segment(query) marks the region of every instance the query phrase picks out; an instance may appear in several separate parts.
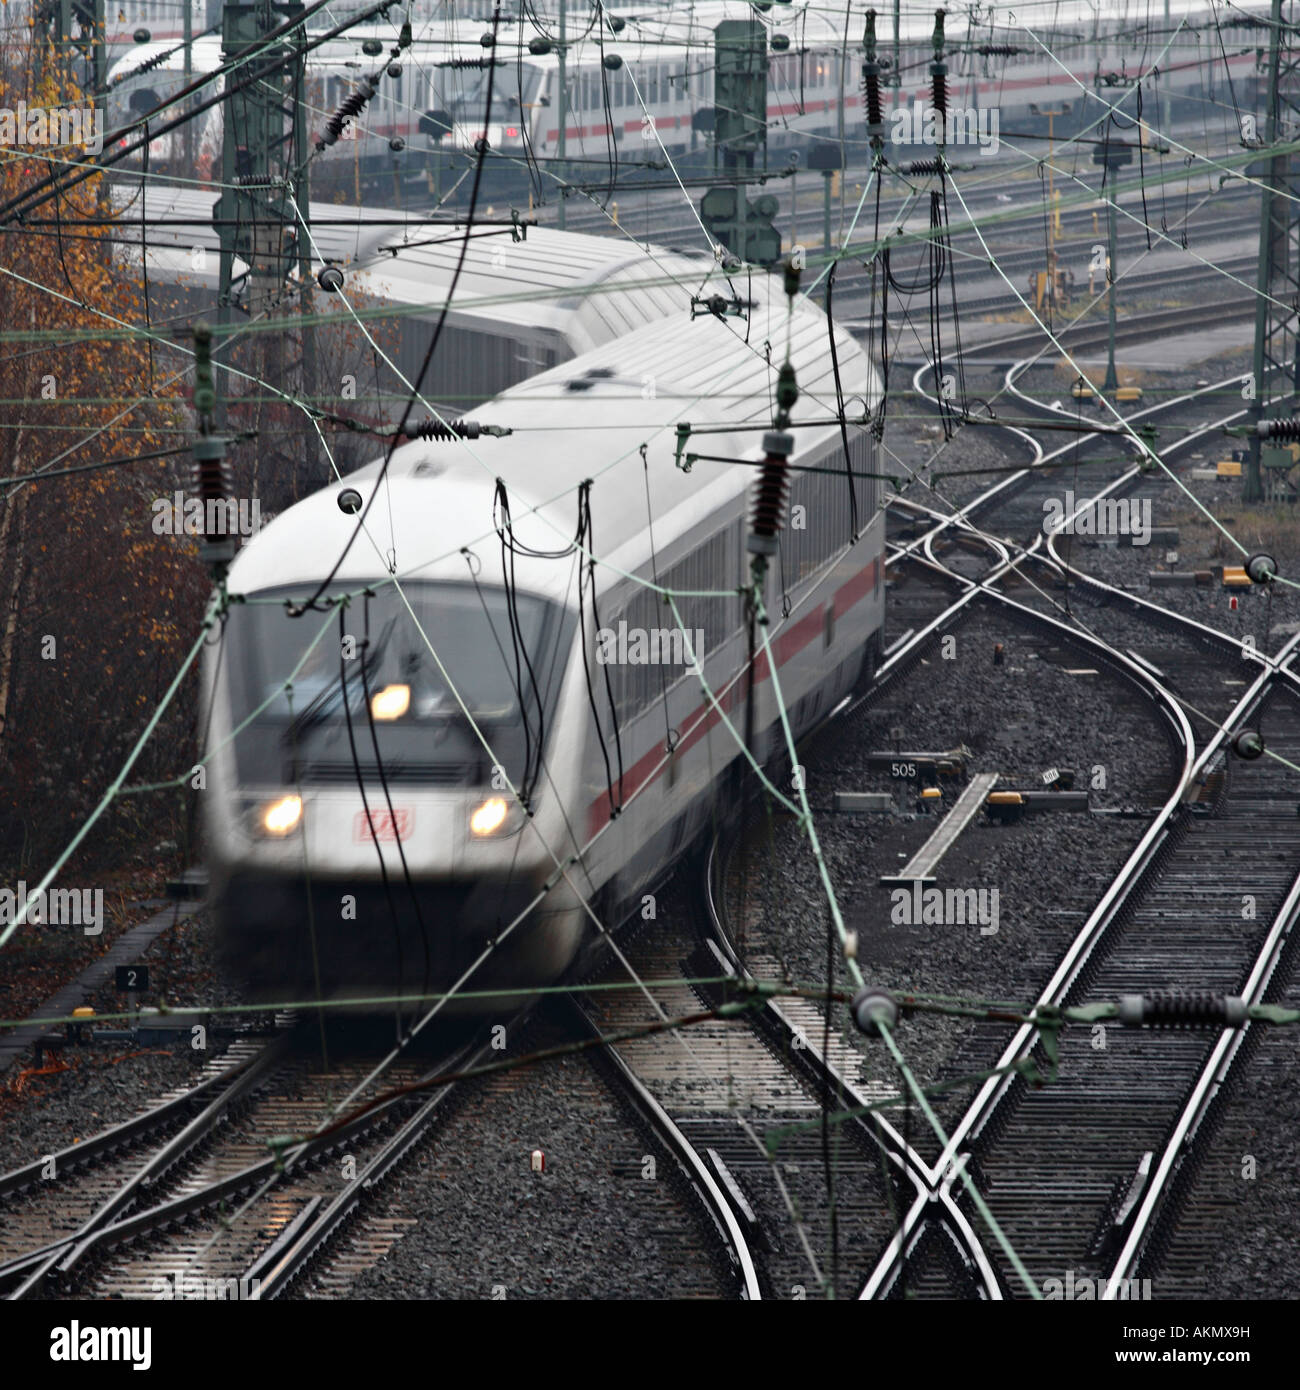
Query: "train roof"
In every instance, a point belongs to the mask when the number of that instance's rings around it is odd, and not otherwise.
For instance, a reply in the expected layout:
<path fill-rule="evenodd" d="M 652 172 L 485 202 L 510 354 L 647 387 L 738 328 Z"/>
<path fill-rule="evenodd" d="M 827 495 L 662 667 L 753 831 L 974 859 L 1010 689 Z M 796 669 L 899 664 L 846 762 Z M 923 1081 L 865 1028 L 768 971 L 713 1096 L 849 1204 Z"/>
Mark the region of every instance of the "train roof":
<path fill-rule="evenodd" d="M 469 572 L 460 548 L 471 545 L 484 565 L 485 582 L 498 582 L 498 543 L 492 527 L 495 479 L 506 483 L 518 541 L 539 550 L 562 549 L 576 532 L 578 484 L 592 477 L 591 504 L 596 554 L 618 570 L 632 573 L 650 562 L 647 488 L 658 556 L 666 564 L 676 558 L 675 545 L 715 508 L 746 493 L 755 469 L 735 463 L 696 461 L 690 474 L 675 465 L 677 423 L 722 428 L 692 439 L 692 449 L 724 458 L 758 460 L 763 433 L 771 427 L 771 398 L 788 333 L 801 393 L 792 418 L 824 422 L 796 430 L 797 458 L 839 434 L 827 319 L 817 307 L 802 299 L 788 320 L 783 300 L 773 294 L 755 313 L 756 322 L 682 315 L 652 324 L 512 388 L 474 412 L 478 421 L 510 427 L 513 435 L 467 442 L 408 443 L 396 449 L 367 523 L 338 572 L 341 584 L 383 581 L 390 550 L 402 579 L 466 580 Z M 357 521 L 339 510 L 336 497 L 345 486 L 371 497 L 382 466 L 378 460 L 288 509 L 243 547 L 228 575 L 230 592 L 246 595 L 275 586 L 314 586 L 342 551 Z M 875 398 L 876 382 L 863 353 L 846 331 L 834 329 L 843 390 L 850 415 Z M 517 585 L 573 605 L 572 562 L 517 557 Z M 606 569 L 598 582 L 606 589 L 615 577 Z"/>
<path fill-rule="evenodd" d="M 722 275 L 711 258 L 700 252 L 670 250 L 625 239 L 529 226 L 526 238 L 515 243 L 507 229 L 470 237 L 448 320 L 470 322 L 498 333 L 527 329 L 557 333 L 576 355 L 687 306 L 710 276 L 710 294 Z M 460 231 L 396 211 L 312 202 L 314 265 L 326 262 L 349 267 L 344 292 L 402 306 L 425 308 L 424 317 L 436 316 L 449 295 L 462 248 Z M 121 263 L 140 264 L 138 241 L 141 219 L 147 216 L 149 273 L 160 280 L 207 288 L 217 285 L 220 243 L 212 223 L 213 192 L 150 182 L 142 199 L 139 181 L 127 178 L 113 185 L 113 202 L 123 215 L 114 252 Z M 206 252 L 201 269 L 195 266 L 195 247 Z M 766 276 L 756 276 L 759 291 L 765 294 Z"/>
<path fill-rule="evenodd" d="M 554 331 L 564 336 L 576 355 L 689 305 L 689 297 L 716 268 L 712 258 L 702 254 L 669 250 L 623 239 L 566 232 L 547 227 L 529 227 L 526 238 L 515 243 L 508 232 L 470 237 L 453 302 L 456 317 L 477 319 L 498 328 L 503 323 Z M 428 226 L 407 238 L 415 244 L 373 254 L 348 275 L 346 288 L 399 304 L 427 306 L 430 316 L 439 312 L 451 289 L 463 243 L 459 234 L 432 239 Z"/>
<path fill-rule="evenodd" d="M 141 224 L 147 219 L 149 273 L 163 280 L 178 280 L 198 286 L 216 285 L 220 250 L 219 234 L 211 221 L 217 196 L 217 189 L 179 186 L 127 176 L 111 183 L 111 199 L 122 220 L 115 229 L 115 254 L 120 261 L 139 265 L 140 251 L 120 243 L 139 239 Z M 312 237 L 320 255 L 313 260 L 343 264 L 368 257 L 386 238 L 401 237 L 403 213 L 387 210 L 311 202 Z M 207 253 L 203 269 L 196 268 L 193 253 L 197 248 Z M 407 219 L 413 225 L 420 221 L 413 216 Z"/>
<path fill-rule="evenodd" d="M 212 220 L 219 189 L 168 184 L 148 177 L 142 194 L 142 180 L 128 175 L 112 184 L 113 205 L 122 214 L 122 230 L 129 234 L 145 216 L 150 224 L 148 234 L 151 249 L 171 245 L 188 249 L 199 244 L 215 253 L 219 248 L 219 237 Z M 368 256 L 385 237 L 402 235 L 402 213 L 394 210 L 311 201 L 310 208 L 314 239 L 324 261 L 345 263 Z M 414 225 L 421 219 L 410 214 L 404 219 Z"/>

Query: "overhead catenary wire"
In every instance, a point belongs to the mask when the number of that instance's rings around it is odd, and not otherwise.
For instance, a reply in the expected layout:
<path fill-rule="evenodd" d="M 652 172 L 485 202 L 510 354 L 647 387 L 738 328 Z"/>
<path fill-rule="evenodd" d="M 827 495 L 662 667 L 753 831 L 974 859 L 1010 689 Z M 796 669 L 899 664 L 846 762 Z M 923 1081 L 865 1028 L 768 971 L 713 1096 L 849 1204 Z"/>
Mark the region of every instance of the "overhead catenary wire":
<path fill-rule="evenodd" d="M 437 350 L 463 267 L 470 240 L 468 225 L 447 295 L 396 432 L 385 455 L 378 479 L 358 518 L 357 526 L 325 579 L 305 605 L 290 610 L 292 616 L 299 616 L 308 609 L 315 607 L 318 599 L 338 573 L 363 525 L 371 507 L 382 489 L 399 436 L 404 432 L 421 385 Z M 467 223 L 472 224 L 478 200 L 486 152 L 486 141 L 480 141 L 469 207 Z M 494 66 L 489 69 L 485 110 L 485 124 L 490 120 L 495 72 Z M 492 34 L 495 41 L 500 19 L 500 3 L 494 9 Z"/>
<path fill-rule="evenodd" d="M 840 406 L 841 414 L 843 414 L 843 402 L 836 402 L 841 405 Z"/>

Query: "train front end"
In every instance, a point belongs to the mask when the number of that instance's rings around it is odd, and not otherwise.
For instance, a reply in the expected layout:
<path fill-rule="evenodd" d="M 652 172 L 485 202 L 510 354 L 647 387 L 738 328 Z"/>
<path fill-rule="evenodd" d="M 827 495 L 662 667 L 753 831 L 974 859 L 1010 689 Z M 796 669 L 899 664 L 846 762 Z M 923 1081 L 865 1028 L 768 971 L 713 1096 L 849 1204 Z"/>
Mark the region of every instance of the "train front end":
<path fill-rule="evenodd" d="M 227 968 L 261 1001 L 384 1001 L 460 988 L 469 996 L 551 981 L 569 964 L 581 933 L 581 917 L 566 881 L 553 884 L 555 860 L 544 848 L 568 774 L 561 761 L 542 764 L 551 736 L 574 633 L 573 621 L 560 602 L 486 583 L 387 579 L 335 584 L 301 617 L 290 607 L 313 593 L 314 584 L 260 586 L 232 604 L 205 660 L 205 840 L 217 928 Z M 296 507 L 253 543 L 265 546 Z M 458 1005 L 460 1013 L 492 1008 L 490 1001 Z M 530 818 L 515 793 L 529 797 Z"/>

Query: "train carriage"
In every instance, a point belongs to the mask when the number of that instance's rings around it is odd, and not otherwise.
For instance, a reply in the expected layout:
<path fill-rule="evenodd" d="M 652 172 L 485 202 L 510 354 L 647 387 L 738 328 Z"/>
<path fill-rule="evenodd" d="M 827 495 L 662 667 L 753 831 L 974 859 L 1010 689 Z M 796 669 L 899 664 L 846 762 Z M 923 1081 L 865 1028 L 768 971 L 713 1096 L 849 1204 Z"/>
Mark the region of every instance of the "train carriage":
<path fill-rule="evenodd" d="M 215 909 L 230 960 L 273 997 L 354 996 L 447 987 L 526 911 L 468 987 L 525 988 L 559 976 L 591 927 L 588 907 L 609 925 L 623 917 L 709 821 L 720 792 L 731 798 L 744 736 L 761 759 L 781 747 L 774 683 L 762 653 L 748 677 L 748 628 L 739 592 L 748 580 L 749 499 L 776 372 L 757 343 L 786 341 L 784 302 L 758 308 L 748 336 L 738 321 L 681 315 L 643 328 L 507 391 L 476 414 L 515 433 L 501 439 L 402 446 L 382 477 L 377 462 L 285 512 L 241 551 L 228 575 L 233 604 L 204 671 L 210 721 L 206 825 Z M 856 479 L 859 537 L 849 536 L 848 482 L 840 475 L 796 473 L 791 510 L 765 592 L 781 694 L 797 734 L 852 687 L 877 649 L 883 618 L 883 534 L 874 479 Z M 788 329 L 801 392 L 796 466 L 843 468 L 827 319 L 813 305 L 798 303 Z M 289 617 L 284 601 L 307 598 L 329 574 L 377 487 L 365 525 L 330 584 L 353 595 L 346 609 Z M 835 329 L 843 387 L 859 404 L 875 394 L 865 357 L 847 334 Z M 698 430 L 697 452 L 749 462 L 676 464 L 678 421 Z M 582 544 L 596 555 L 594 605 L 578 550 L 580 482 L 592 478 Z M 874 473 L 872 439 L 853 428 L 850 447 L 857 473 Z M 680 596 L 680 621 L 645 580 Z M 507 532 L 498 478 L 514 519 Z"/>
<path fill-rule="evenodd" d="M 338 318 L 337 332 L 362 344 L 362 351 L 335 355 L 353 371 L 363 361 L 368 397 L 375 391 L 395 409 L 419 375 L 425 351 L 455 282 L 455 294 L 443 324 L 443 345 L 421 388 L 425 401 L 457 414 L 521 381 L 675 311 L 717 269 L 710 257 L 620 239 L 532 226 L 518 242 L 502 227 L 470 239 L 462 264 L 462 238 L 445 224 L 379 208 L 346 209 L 315 201 L 310 206 L 313 269 L 329 263 L 345 271 L 343 293 L 384 347 L 384 357 L 371 353 L 340 298 L 316 293 L 315 310 Z M 212 223 L 213 192 L 127 178 L 114 185 L 113 200 L 120 219 L 113 251 L 117 265 L 134 278 L 146 257 L 156 313 L 162 290 L 174 297 L 176 318 L 211 313 L 219 283 L 219 238 Z M 140 227 L 148 219 L 147 252 Z"/>
<path fill-rule="evenodd" d="M 1262 50 L 1256 22 L 1264 7 L 1244 6 L 1220 32 L 1211 33 L 1217 13 L 1202 0 L 1172 0 L 1160 13 L 1135 0 L 1093 6 L 1064 0 L 970 18 L 954 12 L 947 21 L 949 104 L 954 108 L 997 111 L 1002 128 L 1022 134 L 1046 128 L 1045 110 L 1072 106 L 1054 128 L 1059 135 L 1106 117 L 1107 103 L 1135 116 L 1141 77 L 1147 118 L 1162 126 L 1171 119 L 1255 111 Z M 313 159 L 313 179 L 341 190 L 412 185 L 443 193 L 480 138 L 490 142 L 492 181 L 525 185 L 530 159 L 553 160 L 559 152 L 560 72 L 558 52 L 531 52 L 538 33 L 532 24 L 505 23 L 489 49 L 490 27 L 471 20 L 421 22 L 393 77 L 380 77 L 375 96 L 341 139 Z M 604 160 L 613 142 L 626 159 L 668 154 L 711 160 L 707 116 L 713 106 L 714 26 L 723 19 L 755 14 L 751 6 L 728 0 L 660 12 L 609 7 L 603 31 L 574 13 L 566 52 L 565 157 Z M 770 148 L 807 151 L 840 137 L 866 158 L 860 85 L 863 8 L 854 8 L 848 18 L 808 5 L 780 5 L 759 18 L 786 47 L 769 51 L 768 134 Z M 383 70 L 398 26 L 360 26 L 308 54 L 305 107 L 313 142 L 361 78 Z M 892 15 L 881 10 L 877 25 L 887 124 L 929 99 L 933 6 L 904 10 L 896 39 Z M 109 126 L 143 113 L 180 88 L 184 58 L 176 44 L 154 39 L 119 58 L 110 71 Z M 201 164 L 214 169 L 221 138 L 217 108 L 203 116 L 198 141 Z M 191 71 L 208 73 L 220 67 L 220 37 L 207 36 L 192 43 Z M 182 147 L 179 132 L 155 139 L 149 155 L 153 169 L 174 167 Z M 487 109 L 489 67 L 494 68 L 492 111 Z"/>

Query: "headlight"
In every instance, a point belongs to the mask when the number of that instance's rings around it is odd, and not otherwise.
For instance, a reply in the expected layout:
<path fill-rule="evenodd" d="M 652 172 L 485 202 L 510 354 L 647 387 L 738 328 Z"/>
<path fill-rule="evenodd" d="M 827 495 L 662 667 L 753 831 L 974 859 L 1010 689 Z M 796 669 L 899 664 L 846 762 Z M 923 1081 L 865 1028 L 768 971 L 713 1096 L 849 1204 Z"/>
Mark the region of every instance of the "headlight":
<path fill-rule="evenodd" d="M 392 721 L 402 718 L 409 710 L 411 693 L 409 684 L 390 684 L 374 694 L 371 700 L 371 711 L 375 720 Z"/>
<path fill-rule="evenodd" d="M 501 839 L 517 835 L 529 819 L 529 812 L 512 796 L 494 795 L 479 804 L 469 816 L 468 826 L 471 840 Z"/>
<path fill-rule="evenodd" d="M 474 811 L 470 818 L 470 831 L 476 837 L 489 837 L 499 832 L 509 819 L 509 805 L 504 798 L 494 797 L 487 800 Z"/>
<path fill-rule="evenodd" d="M 301 822 L 303 807 L 302 799 L 297 794 L 290 794 L 263 804 L 256 813 L 256 823 L 261 833 L 274 838 L 284 838 L 298 829 Z"/>

